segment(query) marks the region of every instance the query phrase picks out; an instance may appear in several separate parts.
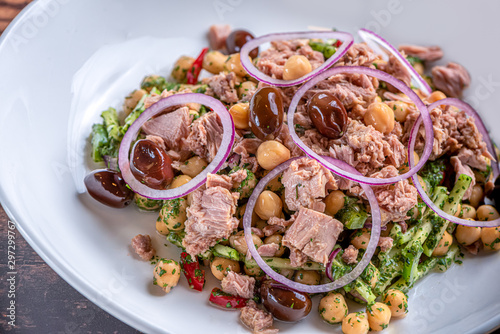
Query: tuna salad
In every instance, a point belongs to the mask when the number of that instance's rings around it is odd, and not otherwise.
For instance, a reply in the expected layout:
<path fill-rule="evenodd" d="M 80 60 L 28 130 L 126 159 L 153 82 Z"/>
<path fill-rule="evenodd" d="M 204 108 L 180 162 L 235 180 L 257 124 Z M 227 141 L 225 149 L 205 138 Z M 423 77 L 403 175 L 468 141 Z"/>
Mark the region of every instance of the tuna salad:
<path fill-rule="evenodd" d="M 228 25 L 213 25 L 208 32 L 208 45 L 197 55 L 180 55 L 168 75 L 149 75 L 125 99 L 122 110 L 111 108 L 102 112 L 102 121 L 93 125 L 90 137 L 91 159 L 103 166 L 84 177 L 88 193 L 96 200 L 115 209 L 134 205 L 141 211 L 157 212 L 156 236 L 141 234 L 129 237 L 137 259 L 152 263 L 152 282 L 166 293 L 179 293 L 178 282 L 185 279 L 190 288 L 205 294 L 211 305 L 226 310 L 237 310 L 242 324 L 254 333 L 278 333 L 281 321 L 296 322 L 317 311 L 322 320 L 344 333 L 366 333 L 386 329 L 392 320 L 405 317 L 409 310 L 408 291 L 428 273 L 447 271 L 464 257 L 500 250 L 500 216 L 494 202 L 500 197 L 498 154 L 477 111 L 460 99 L 472 80 L 465 67 L 453 61 L 441 66 L 435 63 L 446 56 L 439 46 L 401 45 L 398 50 L 376 34 L 362 28 L 358 44 L 350 33 L 333 30 L 273 34 L 256 37 L 246 30 L 234 30 Z M 178 247 L 178 252 L 169 251 L 171 258 L 160 258 L 158 245 L 168 242 Z M 221 284 L 205 287 L 206 276 L 213 275 Z M 319 299 L 319 307 L 313 311 L 313 298 Z"/>

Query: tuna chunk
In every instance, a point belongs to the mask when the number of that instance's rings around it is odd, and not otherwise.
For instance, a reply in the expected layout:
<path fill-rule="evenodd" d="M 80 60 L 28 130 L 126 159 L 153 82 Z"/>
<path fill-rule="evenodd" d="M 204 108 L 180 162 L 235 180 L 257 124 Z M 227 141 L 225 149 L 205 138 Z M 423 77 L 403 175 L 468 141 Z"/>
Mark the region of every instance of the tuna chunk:
<path fill-rule="evenodd" d="M 465 200 L 469 199 L 472 192 L 473 187 L 476 183 L 474 174 L 470 167 L 467 165 L 462 164 L 461 160 L 456 156 L 454 156 L 450 158 L 450 162 L 452 165 L 456 174 L 456 181 L 457 181 L 460 175 L 464 174 L 471 177 L 472 181 L 469 187 L 464 194 L 463 199 L 464 200 Z"/>
<path fill-rule="evenodd" d="M 243 323 L 251 330 L 255 333 L 265 333 L 270 334 L 279 332 L 277 330 L 269 330 L 268 328 L 272 327 L 273 323 L 273 316 L 269 313 L 265 311 L 258 308 L 256 303 L 252 300 L 247 302 L 247 306 L 241 309 L 240 318 Z"/>
<path fill-rule="evenodd" d="M 240 155 L 240 168 L 246 168 L 250 170 L 254 173 L 258 170 L 259 166 L 255 155 L 259 146 L 263 142 L 257 138 L 246 138 L 240 137 L 235 140 L 234 148 L 233 146 L 233 152 Z"/>
<path fill-rule="evenodd" d="M 347 264 L 353 264 L 357 263 L 358 249 L 356 249 L 353 245 L 349 245 L 348 248 L 345 249 L 341 257 L 343 261 Z"/>
<path fill-rule="evenodd" d="M 362 66 L 371 67 L 373 63 L 378 57 L 368 45 L 364 43 L 354 43 L 347 51 L 345 55 L 334 65 L 337 66 Z"/>
<path fill-rule="evenodd" d="M 222 175 L 214 174 L 209 173 L 207 176 L 206 186 L 207 188 L 219 186 L 228 190 L 232 190 L 231 189 L 233 185 L 233 181 L 231 177 L 226 175 Z"/>
<path fill-rule="evenodd" d="M 389 60 L 385 69 L 386 72 L 396 78 L 402 81 L 409 87 L 411 87 L 411 74 L 397 58 L 392 55 L 389 56 Z M 389 84 L 388 85 L 389 90 L 394 93 L 398 93 L 399 91 L 398 89 Z"/>
<path fill-rule="evenodd" d="M 463 90 L 469 86 L 471 81 L 469 74 L 465 68 L 459 64 L 449 62 L 446 67 L 442 66 L 435 66 L 432 70 L 433 82 L 436 88 L 440 90 L 450 97 L 461 97 Z"/>
<path fill-rule="evenodd" d="M 228 190 L 219 186 L 215 186 L 202 190 L 198 190 L 193 193 L 192 204 L 187 210 L 187 219 L 185 223 L 185 229 L 186 235 L 183 241 L 183 246 L 190 255 L 195 256 L 203 253 L 222 239 L 228 238 L 237 227 L 239 223 L 237 218 L 232 216 L 235 214 L 237 201 L 239 197 L 237 193 L 232 193 Z"/>
<path fill-rule="evenodd" d="M 143 124 L 142 129 L 147 135 L 157 136 L 162 138 L 167 149 L 168 150 L 173 150 L 179 152 L 184 150 L 183 140 L 187 138 L 189 134 L 189 127 L 192 121 L 192 116 L 190 116 L 188 107 L 182 107 L 174 111 L 160 115 L 149 120 Z"/>
<path fill-rule="evenodd" d="M 289 209 L 295 211 L 299 210 L 301 206 L 306 207 L 311 207 L 316 202 L 318 202 L 327 195 L 327 190 L 332 189 L 337 189 L 336 183 L 330 171 L 320 164 L 315 160 L 307 158 L 301 158 L 292 162 L 287 170 L 283 174 L 281 181 L 285 188 L 285 201 Z"/>
<path fill-rule="evenodd" d="M 300 251 L 314 261 L 322 263 L 326 266 L 330 254 L 339 236 L 343 229 L 343 225 L 337 220 L 327 215 L 305 208 L 301 208 L 295 221 L 287 231 L 283 239 L 283 244 L 293 250 L 294 249 Z"/>
<path fill-rule="evenodd" d="M 228 103 L 234 103 L 238 101 L 237 91 L 235 88 L 235 81 L 236 75 L 232 72 L 228 73 L 221 73 L 202 80 L 203 84 L 209 84 L 205 94 L 219 98 L 222 101 Z"/>
<path fill-rule="evenodd" d="M 259 254 L 264 257 L 271 257 L 275 256 L 278 251 L 280 247 L 278 244 L 274 243 L 269 243 L 271 244 L 264 244 L 260 246 L 259 245 L 258 252 Z"/>
<path fill-rule="evenodd" d="M 137 234 L 132 240 L 132 246 L 135 251 L 143 260 L 148 261 L 152 259 L 156 253 L 155 249 L 152 246 L 151 239 L 149 235 L 145 235 Z"/>
<path fill-rule="evenodd" d="M 442 49 L 438 46 L 430 46 L 428 47 L 412 45 L 400 45 L 399 50 L 407 55 L 415 57 L 425 61 L 437 61 L 443 57 L 443 53 Z"/>
<path fill-rule="evenodd" d="M 226 24 L 216 24 L 209 27 L 208 36 L 209 41 L 210 49 L 215 50 L 220 50 L 226 48 L 226 40 L 231 32 L 231 26 Z"/>
<path fill-rule="evenodd" d="M 191 131 L 188 136 L 184 141 L 185 148 L 191 151 L 195 154 L 205 159 L 209 162 L 213 160 L 217 153 L 221 143 L 224 130 L 219 117 L 215 112 L 209 112 L 193 122 L 191 126 Z"/>
<path fill-rule="evenodd" d="M 379 239 L 378 246 L 380 247 L 380 251 L 382 252 L 386 252 L 392 248 L 393 244 L 393 239 L 390 237 L 380 237 Z"/>
<path fill-rule="evenodd" d="M 228 271 L 226 276 L 222 279 L 221 286 L 223 291 L 230 294 L 239 296 L 243 298 L 251 299 L 254 296 L 255 278 L 244 275 L 239 274 L 232 271 Z"/>

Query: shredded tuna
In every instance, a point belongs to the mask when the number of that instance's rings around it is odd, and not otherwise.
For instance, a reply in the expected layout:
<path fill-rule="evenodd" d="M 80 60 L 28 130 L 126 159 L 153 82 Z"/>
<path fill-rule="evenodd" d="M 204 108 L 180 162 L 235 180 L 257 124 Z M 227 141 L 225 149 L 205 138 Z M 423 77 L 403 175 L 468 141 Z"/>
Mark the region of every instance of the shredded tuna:
<path fill-rule="evenodd" d="M 473 172 L 469 166 L 465 164 L 466 165 L 462 164 L 461 160 L 456 156 L 454 156 L 450 158 L 450 162 L 454 169 L 456 174 L 456 181 L 457 181 L 460 175 L 464 174 L 472 178 L 472 181 L 469 187 L 466 191 L 463 196 L 463 200 L 465 200 L 469 199 L 472 192 L 473 188 L 476 183 L 475 176 Z"/>
<path fill-rule="evenodd" d="M 481 240 L 477 240 L 477 241 L 470 245 L 466 246 L 464 246 L 465 250 L 469 253 L 473 255 L 477 255 L 482 245 L 482 244 Z"/>
<path fill-rule="evenodd" d="M 243 323 L 251 330 L 255 333 L 262 333 L 267 330 L 267 334 L 276 333 L 279 331 L 269 332 L 268 330 L 273 324 L 273 316 L 269 313 L 263 310 L 259 309 L 253 300 L 248 301 L 246 306 L 241 309 L 240 318 Z"/>
<path fill-rule="evenodd" d="M 139 255 L 143 260 L 148 261 L 152 259 L 156 253 L 156 251 L 152 246 L 151 239 L 149 235 L 145 235 L 137 234 L 132 240 L 131 244 L 137 255 Z"/>
<path fill-rule="evenodd" d="M 345 249 L 341 257 L 343 261 L 347 264 L 353 264 L 357 263 L 358 249 L 356 249 L 353 245 L 349 245 L 349 247 Z"/>
<path fill-rule="evenodd" d="M 188 137 L 184 140 L 184 144 L 187 149 L 210 162 L 214 159 L 219 149 L 221 143 L 224 130 L 219 117 L 215 112 L 209 112 L 193 122 L 191 126 L 191 131 Z"/>
<path fill-rule="evenodd" d="M 301 158 L 292 162 L 287 170 L 283 174 L 281 181 L 285 188 L 285 200 L 286 204 L 290 210 L 297 211 L 301 206 L 306 207 L 311 207 L 314 202 L 318 202 L 327 195 L 327 190 L 332 189 L 337 189 L 336 183 L 330 171 L 320 164 L 315 160 L 307 158 Z"/>
<path fill-rule="evenodd" d="M 427 47 L 414 45 L 400 45 L 399 50 L 407 55 L 411 56 L 416 57 L 424 61 L 437 61 L 443 57 L 443 53 L 442 49 L 438 46 L 431 46 Z"/>
<path fill-rule="evenodd" d="M 290 254 L 289 259 L 290 257 L 290 262 L 291 266 L 296 267 L 301 267 L 306 263 L 308 258 L 307 255 L 306 255 L 299 250 L 294 248 L 291 248 L 290 250 Z"/>
<path fill-rule="evenodd" d="M 236 210 L 236 206 L 239 195 L 219 186 L 215 186 L 202 190 L 198 190 L 192 193 L 192 204 L 187 210 L 187 219 L 185 223 L 185 229 L 186 235 L 183 241 L 183 246 L 190 255 L 195 256 L 204 252 L 221 240 L 230 236 L 233 231 L 237 228 L 239 223 L 237 218 L 233 217 Z"/>
<path fill-rule="evenodd" d="M 220 50 L 226 48 L 226 40 L 231 32 L 231 26 L 226 24 L 218 24 L 210 26 L 208 34 L 210 49 L 215 50 Z"/>
<path fill-rule="evenodd" d="M 233 181 L 231 177 L 226 175 L 213 174 L 209 173 L 207 176 L 206 186 L 207 188 L 214 187 L 218 186 L 226 189 L 230 191 L 233 186 Z"/>
<path fill-rule="evenodd" d="M 256 227 L 251 227 L 251 231 L 253 235 L 254 234 L 260 238 L 263 238 L 265 236 L 264 232 L 260 229 Z"/>
<path fill-rule="evenodd" d="M 233 103 L 238 102 L 238 98 L 237 91 L 235 88 L 235 81 L 236 75 L 232 72 L 228 73 L 222 73 L 203 79 L 202 83 L 209 85 L 205 93 L 205 94 L 219 98 L 222 101 L 228 103 Z"/>
<path fill-rule="evenodd" d="M 347 51 L 345 55 L 334 65 L 337 66 L 362 66 L 371 67 L 373 63 L 378 57 L 368 45 L 364 43 L 354 43 Z"/>
<path fill-rule="evenodd" d="M 265 235 L 266 236 L 270 236 L 276 234 L 280 234 L 284 232 L 285 231 L 285 227 L 278 225 L 267 225 L 269 226 L 265 226 L 262 230 Z"/>
<path fill-rule="evenodd" d="M 390 55 L 386 66 L 385 67 L 385 71 L 389 74 L 405 83 L 407 86 L 411 87 L 411 74 L 398 59 L 394 55 Z M 398 89 L 389 84 L 388 85 L 389 90 L 394 93 L 398 93 L 399 91 Z"/>
<path fill-rule="evenodd" d="M 296 213 L 292 215 L 289 220 L 285 220 L 284 218 L 275 217 L 271 217 L 268 221 L 268 224 L 271 225 L 275 225 L 285 227 L 285 228 L 291 225 L 295 220 L 297 216 L 297 213 Z"/>
<path fill-rule="evenodd" d="M 249 299 L 253 298 L 254 294 L 255 282 L 255 278 L 251 277 L 230 271 L 228 271 L 226 276 L 222 279 L 221 284 L 222 290 L 227 293 Z"/>
<path fill-rule="evenodd" d="M 432 70 L 433 82 L 436 88 L 440 90 L 450 97 L 461 97 L 464 89 L 470 86 L 471 80 L 469 74 L 465 68 L 459 64 L 449 62 L 446 67 L 442 66 L 435 66 Z"/>
<path fill-rule="evenodd" d="M 380 248 L 381 252 L 386 252 L 392 248 L 393 244 L 393 239 L 390 237 L 380 237 L 379 240 L 378 245 Z"/>
<path fill-rule="evenodd" d="M 257 250 L 260 255 L 264 257 L 271 257 L 275 256 L 278 251 L 280 247 L 278 244 L 274 243 L 269 243 L 271 244 L 264 244 L 260 246 L 259 246 Z"/>
<path fill-rule="evenodd" d="M 250 170 L 255 173 L 259 167 L 257 160 L 255 156 L 250 156 L 256 154 L 258 148 L 262 142 L 259 138 L 245 138 L 239 137 L 236 141 L 233 148 L 233 152 L 240 155 L 240 167 L 244 168 L 248 168 Z"/>
<path fill-rule="evenodd" d="M 305 208 L 301 208 L 295 221 L 286 232 L 281 243 L 292 250 L 296 249 L 313 260 L 322 263 L 326 265 L 330 254 L 339 236 L 343 229 L 343 225 L 337 220 L 327 215 Z"/>
<path fill-rule="evenodd" d="M 192 92 L 189 88 L 185 88 L 178 91 L 170 90 L 165 90 L 159 95 L 155 93 L 151 93 L 151 95 L 145 98 L 144 103 L 144 108 L 148 108 L 152 105 L 160 100 L 173 95 L 178 94 L 192 93 Z M 170 107 L 163 111 L 164 113 L 169 112 L 178 108 L 179 107 Z"/>

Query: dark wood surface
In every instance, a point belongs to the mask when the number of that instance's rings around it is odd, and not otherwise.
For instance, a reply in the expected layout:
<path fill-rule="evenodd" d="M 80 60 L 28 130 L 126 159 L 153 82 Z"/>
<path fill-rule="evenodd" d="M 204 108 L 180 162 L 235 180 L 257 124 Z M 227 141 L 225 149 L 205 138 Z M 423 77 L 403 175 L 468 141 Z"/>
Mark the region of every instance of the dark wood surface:
<path fill-rule="evenodd" d="M 9 233 L 9 218 L 0 204 L 0 315 L 0 333 L 42 333 L 46 334 L 57 333 L 71 334 L 82 333 L 140 333 L 107 313 L 91 302 L 73 288 L 55 273 L 37 254 L 16 230 Z M 0 34 L 4 31 L 10 22 L 31 0 L 0 0 Z M 15 300 L 15 327 L 10 326 L 7 309 L 11 300 Z M 9 274 L 10 270 L 8 262 L 9 249 L 15 257 L 14 275 Z M 10 295 L 10 285 L 7 281 L 11 276 L 15 276 L 15 297 Z M 9 234 L 15 242 L 15 249 L 8 248 Z"/>

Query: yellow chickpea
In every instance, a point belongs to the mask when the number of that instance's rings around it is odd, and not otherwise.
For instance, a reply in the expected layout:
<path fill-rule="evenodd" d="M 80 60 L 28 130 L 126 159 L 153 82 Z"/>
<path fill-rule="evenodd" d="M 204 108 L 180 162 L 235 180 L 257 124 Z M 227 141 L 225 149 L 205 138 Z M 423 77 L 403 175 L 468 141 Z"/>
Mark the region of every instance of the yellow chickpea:
<path fill-rule="evenodd" d="M 256 266 L 251 268 L 249 268 L 245 265 L 244 267 L 244 271 L 248 276 L 252 276 L 258 278 L 264 277 L 265 275 L 264 271 L 261 270 L 260 267 Z"/>
<path fill-rule="evenodd" d="M 180 164 L 179 168 L 180 168 L 181 172 L 189 177 L 193 178 L 203 171 L 207 166 L 208 164 L 204 159 L 198 156 L 195 156 L 191 158 Z"/>
<path fill-rule="evenodd" d="M 472 191 L 471 196 L 470 194 L 469 201 L 470 205 L 476 208 L 477 208 L 484 198 L 484 191 L 482 187 L 480 185 L 476 184 L 473 188 Z"/>
<path fill-rule="evenodd" d="M 348 313 L 348 307 L 342 294 L 333 292 L 330 292 L 324 297 L 320 300 L 319 307 L 319 312 L 321 317 L 327 322 L 331 324 L 341 323 Z"/>
<path fill-rule="evenodd" d="M 389 289 L 385 295 L 383 301 L 389 308 L 391 312 L 392 318 L 401 318 L 406 316 L 408 309 L 407 297 L 404 293 L 399 290 L 393 289 Z"/>
<path fill-rule="evenodd" d="M 462 204 L 462 211 L 461 209 L 462 218 L 467 219 L 469 218 L 475 221 L 477 213 L 475 208 L 473 206 L 466 204 Z"/>
<path fill-rule="evenodd" d="M 181 271 L 180 265 L 176 261 L 162 258 L 158 262 L 154 269 L 154 275 L 153 284 L 158 286 L 163 289 L 168 294 L 172 288 L 176 286 L 179 280 Z"/>
<path fill-rule="evenodd" d="M 283 236 L 278 234 L 274 234 L 264 239 L 264 244 L 270 244 L 274 243 L 280 246 L 279 247 L 279 248 L 275 255 L 276 257 L 280 257 L 284 254 L 285 250 L 285 248 L 282 244 L 282 240 Z"/>
<path fill-rule="evenodd" d="M 248 246 L 245 239 L 244 234 L 242 231 L 236 234 L 229 237 L 229 242 L 231 246 L 235 249 L 241 254 L 246 255 L 248 250 Z M 257 249 L 259 247 L 264 243 L 261 240 L 257 235 L 253 234 L 252 235 L 253 242 Z"/>
<path fill-rule="evenodd" d="M 394 116 L 394 112 L 387 104 L 383 103 L 373 103 L 369 105 L 369 106 L 364 116 L 364 121 L 366 125 L 372 125 L 376 130 L 386 134 L 390 133 L 394 128 L 394 122 L 395 124 Z"/>
<path fill-rule="evenodd" d="M 453 238 L 449 233 L 445 231 L 438 245 L 434 251 L 433 250 L 432 256 L 445 256 L 453 242 Z"/>
<path fill-rule="evenodd" d="M 187 183 L 193 179 L 190 176 L 186 175 L 180 175 L 176 177 L 175 177 L 171 183 L 170 185 L 170 189 L 178 188 L 179 187 Z"/>
<path fill-rule="evenodd" d="M 259 196 L 256 202 L 255 209 L 254 209 L 258 216 L 262 219 L 267 221 L 272 217 L 280 217 L 282 213 L 283 206 L 280 197 L 273 192 L 265 190 Z"/>
<path fill-rule="evenodd" d="M 160 211 L 159 217 L 156 222 L 156 228 L 159 233 L 165 235 L 172 231 L 179 231 L 184 229 L 184 224 L 187 219 L 186 211 L 187 209 L 187 201 L 184 197 L 171 200 L 166 200 Z"/>
<path fill-rule="evenodd" d="M 192 66 L 195 60 L 194 58 L 187 56 L 181 56 L 176 62 L 173 69 L 171 73 L 172 78 L 173 78 L 178 82 L 182 82 L 186 79 L 186 75 L 189 70 Z"/>
<path fill-rule="evenodd" d="M 337 190 L 330 192 L 330 193 L 325 199 L 325 204 L 326 206 L 325 213 L 329 215 L 333 216 L 341 209 L 342 209 L 345 203 L 345 195 L 342 191 L 338 190 Z"/>
<path fill-rule="evenodd" d="M 369 324 L 372 331 L 381 331 L 388 327 L 391 317 L 391 311 L 387 305 L 379 302 L 378 302 L 368 307 L 367 308 L 367 315 Z"/>
<path fill-rule="evenodd" d="M 500 250 L 500 227 L 491 227 L 489 228 L 483 227 L 481 231 L 481 240 L 483 243 L 485 250 Z"/>
<path fill-rule="evenodd" d="M 290 150 L 283 145 L 279 142 L 274 140 L 266 141 L 259 145 L 256 156 L 258 162 L 261 167 L 267 170 L 271 170 L 280 164 L 290 159 Z"/>
<path fill-rule="evenodd" d="M 212 261 L 210 266 L 212 274 L 219 280 L 221 280 L 226 276 L 228 271 L 233 271 L 237 273 L 241 272 L 240 271 L 240 266 L 239 262 L 232 260 L 224 258 L 219 257 L 215 257 Z"/>
<path fill-rule="evenodd" d="M 292 279 L 295 273 L 295 270 L 291 269 L 287 269 L 283 268 L 284 269 L 279 269 L 279 273 L 289 279 Z"/>
<path fill-rule="evenodd" d="M 230 108 L 229 111 L 233 119 L 235 126 L 236 129 L 240 129 L 242 130 L 250 128 L 249 123 L 249 103 L 237 103 Z"/>
<path fill-rule="evenodd" d="M 500 217 L 500 216 L 496 208 L 491 205 L 482 205 L 477 208 L 476 216 L 477 214 L 477 220 L 480 221 L 489 221 L 494 220 Z"/>
<path fill-rule="evenodd" d="M 343 319 L 342 324 L 342 332 L 345 334 L 367 334 L 369 331 L 369 325 L 366 313 L 362 312 L 358 312 L 356 313 L 350 313 Z"/>
<path fill-rule="evenodd" d="M 244 81 L 246 82 L 242 82 L 240 86 L 238 88 L 238 95 L 240 98 L 241 99 L 255 91 L 257 88 L 257 84 L 251 81 Z"/>
<path fill-rule="evenodd" d="M 458 225 L 456 230 L 455 232 L 455 236 L 458 242 L 463 245 L 466 246 L 473 244 L 475 242 L 480 239 L 481 235 L 481 228 L 479 227 L 467 226 L 462 225 Z M 472 220 L 474 219 L 467 218 L 465 219 Z"/>
<path fill-rule="evenodd" d="M 268 190 L 275 192 L 277 192 L 281 191 L 284 187 L 282 183 L 281 182 L 281 175 L 278 175 L 270 181 L 266 186 L 265 189 Z M 264 171 L 263 176 L 265 176 L 268 172 L 269 171 Z"/>
<path fill-rule="evenodd" d="M 446 96 L 443 92 L 439 91 L 433 91 L 427 98 L 427 102 L 430 104 L 435 102 L 446 98 Z"/>
<path fill-rule="evenodd" d="M 123 108 L 125 115 L 128 115 L 134 110 L 138 103 L 147 92 L 143 89 L 137 89 L 139 90 L 135 90 L 125 98 Z"/>
<path fill-rule="evenodd" d="M 370 262 L 366 269 L 365 270 L 366 275 L 363 276 L 363 279 L 373 288 L 375 288 L 375 286 L 379 279 L 380 273 L 380 271 Z"/>
<path fill-rule="evenodd" d="M 391 101 L 386 104 L 393 110 L 395 118 L 398 122 L 405 122 L 408 114 L 408 104 L 400 101 Z"/>
<path fill-rule="evenodd" d="M 236 54 L 231 54 L 226 60 L 224 64 L 224 70 L 228 71 L 229 72 L 234 72 L 237 76 L 242 77 L 246 76 L 247 74 L 241 63 L 240 53 L 234 53 Z"/>
<path fill-rule="evenodd" d="M 213 74 L 218 74 L 223 71 L 224 71 L 224 64 L 228 57 L 220 52 L 218 51 L 210 51 L 208 52 L 207 52 L 203 59 L 202 68 L 207 71 Z"/>
<path fill-rule="evenodd" d="M 400 173 L 403 174 L 408 172 L 410 168 L 409 165 L 408 159 L 406 159 L 405 164 L 400 169 Z M 414 151 L 413 154 L 413 164 L 414 166 L 418 163 L 420 159 L 418 154 Z"/>
<path fill-rule="evenodd" d="M 367 229 L 363 228 L 356 231 L 353 235 L 351 240 L 351 244 L 358 249 L 366 249 L 368 245 L 371 235 L 370 231 Z"/>
<path fill-rule="evenodd" d="M 309 61 L 306 56 L 300 55 L 293 55 L 287 60 L 284 66 L 283 71 L 283 80 L 294 80 L 302 77 L 312 71 L 312 67 Z"/>
<path fill-rule="evenodd" d="M 380 96 L 376 96 L 375 100 L 373 101 L 376 102 L 380 102 L 381 104 L 382 100 Z"/>
<path fill-rule="evenodd" d="M 296 270 L 294 277 L 294 281 L 302 284 L 313 285 L 318 285 L 320 282 L 320 278 L 321 278 L 318 272 L 310 270 L 298 270 L 297 272 Z"/>

